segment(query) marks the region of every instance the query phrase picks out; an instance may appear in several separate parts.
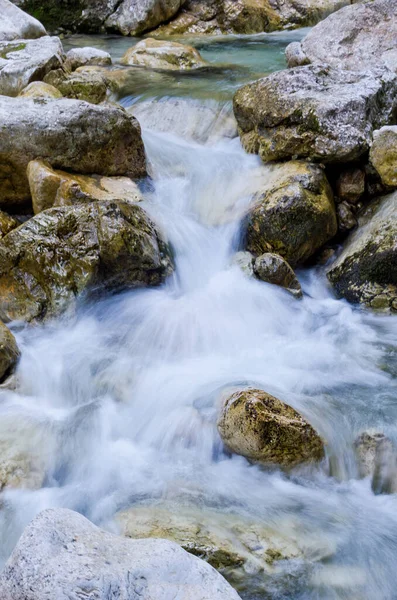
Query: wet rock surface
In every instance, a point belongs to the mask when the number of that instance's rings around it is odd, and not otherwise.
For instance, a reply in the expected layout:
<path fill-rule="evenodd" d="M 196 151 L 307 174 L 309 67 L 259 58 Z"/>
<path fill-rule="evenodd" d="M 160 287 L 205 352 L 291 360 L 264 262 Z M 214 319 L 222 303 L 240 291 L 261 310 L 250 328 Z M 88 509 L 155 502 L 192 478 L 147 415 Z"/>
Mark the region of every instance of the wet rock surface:
<path fill-rule="evenodd" d="M 265 282 L 285 288 L 290 294 L 297 298 L 302 298 L 302 290 L 299 282 L 291 266 L 279 255 L 271 253 L 265 253 L 255 259 L 253 269 L 257 278 Z"/>
<path fill-rule="evenodd" d="M 107 96 L 107 85 L 100 73 L 94 71 L 81 73 L 77 72 L 69 73 L 63 69 L 56 69 L 48 73 L 44 79 L 46 83 L 58 89 L 62 96 L 69 98 L 86 101 L 95 104 L 99 104 L 105 101 Z"/>
<path fill-rule="evenodd" d="M 140 177 L 146 174 L 145 154 L 139 125 L 136 120 L 120 108 L 108 106 L 95 106 L 85 102 L 69 99 L 56 100 L 21 98 L 12 99 L 0 97 L 0 176 L 2 183 L 0 190 L 0 206 L 4 207 L 25 204 L 30 201 L 30 191 L 26 171 L 29 161 L 39 158 L 50 160 L 53 167 L 85 174 L 113 175 L 126 175 L 130 177 Z"/>
<path fill-rule="evenodd" d="M 328 270 L 328 277 L 339 295 L 354 303 L 363 303 L 373 308 L 387 310 L 397 310 L 397 293 L 396 248 L 397 230 L 396 226 L 397 192 L 374 200 L 364 211 L 358 220 L 358 229 L 351 234 L 347 240 L 341 254 Z"/>
<path fill-rule="evenodd" d="M 76 175 L 52 169 L 49 164 L 42 161 L 33 161 L 28 164 L 27 173 L 32 199 L 34 215 L 53 206 L 64 206 L 97 201 L 122 201 L 134 203 L 141 201 L 142 196 L 136 183 L 125 177 L 109 177 Z"/>
<path fill-rule="evenodd" d="M 156 285 L 162 282 L 171 269 L 171 264 L 167 246 L 144 211 L 136 205 L 120 202 L 103 201 L 86 204 L 49 209 L 40 213 L 15 230 L 11 231 L 0 243 L 0 318 L 6 321 L 17 319 L 29 321 L 52 317 L 74 308 L 78 296 L 84 292 L 104 290 L 111 291 L 140 286 Z"/>
<path fill-rule="evenodd" d="M 165 540 L 130 540 L 102 531 L 78 513 L 65 509 L 51 509 L 41 513 L 25 530 L 6 566 L 0 578 L 0 592 L 3 600 L 45 600 L 51 597 L 62 597 L 77 600 L 85 595 L 100 600 L 108 600 L 111 596 L 134 600 L 138 595 L 144 600 L 167 600 L 171 597 L 177 597 L 181 600 L 238 600 L 239 596 L 218 573 L 203 561 L 187 553 L 176 544 Z"/>
<path fill-rule="evenodd" d="M 274 176 L 270 178 L 265 190 L 254 197 L 253 208 L 249 211 L 246 221 L 246 248 L 256 256 L 271 252 L 279 254 L 293 266 L 305 261 L 326 242 L 334 236 L 337 230 L 337 223 L 332 191 L 322 169 L 315 165 L 297 161 L 294 161 L 275 167 Z"/>
<path fill-rule="evenodd" d="M 0 320 L 0 381 L 3 381 L 14 369 L 20 356 L 20 352 L 15 338 L 11 331 Z"/>
<path fill-rule="evenodd" d="M 248 388 L 234 392 L 229 395 L 226 391 L 221 400 L 221 406 L 217 424 L 219 433 L 224 443 L 230 450 L 247 458 L 268 465 L 273 465 L 288 468 L 310 461 L 320 461 L 324 455 L 324 444 L 320 437 L 306 420 L 293 408 L 262 390 Z"/>

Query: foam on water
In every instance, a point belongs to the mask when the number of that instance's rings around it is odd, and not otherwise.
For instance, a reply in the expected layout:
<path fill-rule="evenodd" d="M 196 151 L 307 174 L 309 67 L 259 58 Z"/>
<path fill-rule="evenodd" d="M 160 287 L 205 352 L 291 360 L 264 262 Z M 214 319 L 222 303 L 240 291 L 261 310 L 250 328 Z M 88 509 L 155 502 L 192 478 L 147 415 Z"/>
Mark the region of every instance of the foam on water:
<path fill-rule="evenodd" d="M 81 308 L 73 321 L 60 320 L 38 328 L 14 328 L 23 352 L 18 371 L 19 393 L 1 392 L 0 448 L 14 447 L 16 454 L 34 451 L 47 473 L 41 490 L 3 490 L 0 523 L 1 556 L 5 561 L 26 523 L 43 508 L 62 505 L 79 511 L 103 526 L 111 527 L 114 513 L 136 502 L 165 500 L 215 508 L 255 518 L 299 539 L 306 558 L 322 558 L 315 569 L 288 588 L 288 597 L 297 600 L 386 600 L 395 598 L 397 577 L 393 562 L 397 551 L 397 499 L 393 496 L 374 496 L 367 480 L 358 481 L 352 446 L 357 433 L 369 427 L 379 427 L 397 439 L 396 381 L 393 375 L 397 318 L 371 315 L 334 298 L 321 271 L 313 270 L 300 273 L 305 296 L 299 303 L 281 289 L 246 277 L 230 260 L 240 243 L 241 223 L 254 192 L 259 190 L 270 173 L 256 157 L 245 154 L 238 141 L 216 133 L 218 139 L 200 138 L 193 129 L 183 138 L 161 128 L 147 129 L 144 109 L 141 116 L 152 181 L 143 205 L 167 236 L 175 251 L 175 273 L 162 288 L 128 292 Z M 216 428 L 216 414 L 222 389 L 241 384 L 256 385 L 288 402 L 309 419 L 327 442 L 327 461 L 318 468 L 301 469 L 289 476 L 250 465 L 245 459 L 224 453 Z M 269 598 L 284 598 L 283 579 L 269 580 Z M 202 123 L 187 114 L 186 122 L 202 131 Z M 293 563 L 284 566 L 292 578 Z"/>

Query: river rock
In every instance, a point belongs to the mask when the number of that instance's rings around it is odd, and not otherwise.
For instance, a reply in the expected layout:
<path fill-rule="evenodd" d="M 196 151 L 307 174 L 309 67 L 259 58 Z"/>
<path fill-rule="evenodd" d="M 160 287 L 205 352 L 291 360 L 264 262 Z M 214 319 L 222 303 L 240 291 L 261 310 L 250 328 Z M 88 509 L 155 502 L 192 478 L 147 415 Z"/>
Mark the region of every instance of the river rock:
<path fill-rule="evenodd" d="M 351 167 L 353 168 L 344 169 L 340 172 L 337 178 L 335 188 L 337 199 L 341 201 L 345 201 L 351 204 L 356 204 L 365 192 L 365 173 L 363 169 L 356 167 Z"/>
<path fill-rule="evenodd" d="M 217 425 L 219 433 L 226 447 L 232 451 L 256 462 L 290 468 L 306 462 L 319 461 L 324 457 L 324 445 L 320 437 L 309 423 L 293 408 L 262 390 L 248 388 L 231 393 L 226 393 L 223 398 Z"/>
<path fill-rule="evenodd" d="M 280 526 L 273 528 L 264 524 L 258 519 L 246 518 L 230 513 L 224 513 L 211 509 L 162 503 L 161 505 L 145 506 L 134 506 L 117 514 L 116 521 L 123 536 L 131 538 L 162 538 L 178 543 L 186 551 L 204 560 L 217 570 L 240 593 L 248 597 L 267 597 L 272 588 L 272 579 L 275 569 L 282 568 L 283 561 L 291 560 L 303 563 L 309 562 L 306 552 L 304 540 L 289 527 L 287 535 Z M 286 575 L 283 590 L 286 594 L 288 588 L 288 577 Z"/>
<path fill-rule="evenodd" d="M 123 0 L 115 12 L 107 18 L 105 25 L 108 29 L 119 31 L 123 35 L 138 35 L 146 31 L 153 29 L 162 23 L 167 21 L 176 14 L 184 2 L 184 0 Z"/>
<path fill-rule="evenodd" d="M 24 531 L 0 578 L 0 593 L 2 600 L 46 600 L 50 598 L 67 598 L 71 600 L 79 600 L 85 596 L 97 600 L 108 600 L 112 597 L 127 600 L 135 600 L 138 596 L 143 600 L 168 600 L 173 597 L 182 600 L 238 600 L 239 596 L 230 586 L 211 566 L 186 552 L 175 543 L 165 540 L 132 540 L 120 537 L 101 530 L 79 514 L 66 509 L 49 509 L 39 514 Z"/>
<path fill-rule="evenodd" d="M 343 233 L 351 230 L 357 226 L 357 220 L 353 211 L 352 205 L 344 201 L 337 204 L 336 208 L 338 223 L 338 227 L 339 231 Z"/>
<path fill-rule="evenodd" d="M 8 328 L 0 320 L 0 381 L 4 381 L 6 377 L 15 367 L 19 359 L 20 353 L 15 337 Z"/>
<path fill-rule="evenodd" d="M 17 96 L 21 90 L 34 81 L 42 80 L 49 71 L 60 67 L 63 59 L 63 49 L 59 38 L 46 36 L 36 40 L 17 40 L 8 42 L 6 41 L 0 42 L 0 94 L 7 96 Z"/>
<path fill-rule="evenodd" d="M 103 200 L 108 201 L 122 201 L 135 203 L 142 200 L 142 196 L 136 183 L 126 177 L 80 176 L 52 169 L 50 165 L 39 160 L 29 162 L 27 173 L 32 199 L 34 215 L 53 206 L 66 206 L 76 204 Z"/>
<path fill-rule="evenodd" d="M 243 144 L 247 151 L 258 152 L 264 161 L 284 160 L 298 157 L 330 163 L 343 163 L 356 159 L 368 151 L 372 142 L 373 131 L 391 120 L 396 106 L 397 86 L 397 75 L 388 69 L 358 72 L 315 64 L 277 72 L 237 90 L 234 99 L 234 110 Z"/>
<path fill-rule="evenodd" d="M 299 161 L 292 161 L 283 165 L 279 165 L 273 169 L 273 175 L 265 189 L 254 197 L 253 207 L 248 214 L 246 224 L 246 248 L 256 256 L 272 251 L 279 254 L 293 266 L 305 261 L 337 233 L 337 223 L 332 191 L 323 171 L 319 166 Z"/>
<path fill-rule="evenodd" d="M 9 232 L 16 228 L 19 224 L 19 223 L 15 218 L 0 210 L 0 239 L 7 235 Z"/>
<path fill-rule="evenodd" d="M 108 66 L 112 64 L 112 60 L 109 53 L 99 49 L 91 47 L 84 47 L 80 48 L 73 48 L 66 54 L 66 58 L 64 63 L 64 67 L 66 70 L 73 71 L 80 67 L 85 66 L 97 65 L 102 66 Z"/>
<path fill-rule="evenodd" d="M 50 469 L 56 452 L 56 436 L 50 425 L 42 417 L 37 419 L 31 415 L 26 415 L 21 411 L 11 412 L 8 406 L 1 411 L 0 428 L 0 491 L 5 488 L 38 489 L 42 487 L 48 469 Z"/>
<path fill-rule="evenodd" d="M 302 291 L 301 286 L 293 270 L 286 260 L 274 253 L 266 253 L 256 258 L 253 268 L 257 278 L 265 282 L 283 287 L 292 295 L 297 298 L 302 298 Z"/>
<path fill-rule="evenodd" d="M 328 271 L 328 277 L 339 295 L 354 303 L 363 303 L 373 308 L 397 310 L 397 191 L 372 202 L 360 216 L 358 229 L 349 236 L 345 244 L 343 251 Z"/>
<path fill-rule="evenodd" d="M 383 184 L 392 187 L 397 187 L 397 126 L 390 126 L 388 127 L 384 127 L 379 130 L 374 132 L 373 139 L 373 143 L 370 152 L 370 160 L 380 177 Z"/>
<path fill-rule="evenodd" d="M 246 276 L 250 277 L 254 277 L 254 264 L 255 258 L 250 252 L 246 251 L 240 251 L 235 253 L 231 260 L 231 266 L 237 266 Z"/>
<path fill-rule="evenodd" d="M 348 3 L 348 0 L 318 0 L 314 3 L 309 3 L 305 0 L 286 0 L 282 1 L 256 0 L 188 0 L 171 22 L 158 28 L 155 33 L 160 35 L 201 34 L 220 34 L 231 33 L 248 34 L 287 28 L 307 26 L 315 24 L 331 12 L 338 9 Z"/>
<path fill-rule="evenodd" d="M 384 433 L 374 430 L 370 430 L 362 433 L 355 441 L 354 445 L 358 466 L 359 475 L 362 477 L 370 477 L 372 488 L 375 493 L 397 493 L 397 449 L 391 440 Z"/>
<path fill-rule="evenodd" d="M 0 0 L 0 41 L 8 41 L 16 39 L 32 39 L 39 38 L 46 35 L 46 31 L 43 25 L 38 20 L 27 14 L 8 0 Z"/>
<path fill-rule="evenodd" d="M 153 224 L 142 209 L 135 204 L 123 202 L 101 201 L 49 209 L 40 213 L 10 233 L 0 241 L 0 318 L 6 321 L 17 319 L 29 321 L 52 317 L 74 307 L 79 294 L 93 290 L 97 293 L 103 289 L 115 291 L 127 288 L 156 285 L 162 282 L 172 268 L 167 246 Z"/>
<path fill-rule="evenodd" d="M 389 66 L 391 70 L 395 70 L 397 55 L 397 17 L 395 0 L 373 0 L 375 1 L 351 4 L 331 15 L 312 29 L 300 44 L 300 52 L 302 57 L 300 64 L 312 63 L 325 64 L 335 67 L 358 71 L 367 70 L 385 66 Z M 286 53 L 289 66 L 297 66 L 296 55 L 298 51 L 294 42 L 295 57 L 288 46 Z"/>
<path fill-rule="evenodd" d="M 106 100 L 107 93 L 107 85 L 101 74 L 93 71 L 81 73 L 77 72 L 69 73 L 62 69 L 57 69 L 49 72 L 44 79 L 46 83 L 58 89 L 64 97 L 86 101 L 94 104 L 98 104 Z"/>
<path fill-rule="evenodd" d="M 125 53 L 121 61 L 122 64 L 130 66 L 140 66 L 148 68 L 167 70 L 183 70 L 200 68 L 208 65 L 193 47 L 175 42 L 157 40 L 149 38 L 139 42 Z"/>
<path fill-rule="evenodd" d="M 54 99 L 58 99 L 63 97 L 61 92 L 55 87 L 46 83 L 42 82 L 33 82 L 30 84 L 19 93 L 19 97 L 30 98 L 39 98 Z"/>
<path fill-rule="evenodd" d="M 69 99 L 54 100 L 22 98 L 13 99 L 0 97 L 0 178 L 2 182 L 0 189 L 0 207 L 23 204 L 30 200 L 30 191 L 26 170 L 29 162 L 39 157 L 50 161 L 53 167 L 85 174 L 95 174 L 111 176 L 125 175 L 134 178 L 146 175 L 145 153 L 139 125 L 136 120 L 122 109 L 110 106 L 96 106 L 85 102 Z"/>

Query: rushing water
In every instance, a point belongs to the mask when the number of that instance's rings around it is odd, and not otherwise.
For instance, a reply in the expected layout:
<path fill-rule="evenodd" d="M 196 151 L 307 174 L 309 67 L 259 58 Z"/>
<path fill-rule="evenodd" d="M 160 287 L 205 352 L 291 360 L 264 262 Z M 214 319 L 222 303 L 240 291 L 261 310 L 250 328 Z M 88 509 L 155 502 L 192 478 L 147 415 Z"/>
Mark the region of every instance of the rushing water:
<path fill-rule="evenodd" d="M 0 530 L 2 560 L 6 559 L 26 523 L 44 507 L 65 506 L 81 512 L 96 523 L 111 528 L 115 512 L 132 504 L 169 501 L 244 515 L 302 540 L 306 558 L 315 560 L 313 569 L 296 572 L 300 562 L 286 561 L 278 575 L 269 575 L 266 598 L 300 600 L 385 600 L 397 598 L 397 573 L 394 565 L 397 548 L 397 501 L 394 495 L 373 495 L 369 479 L 358 480 L 352 444 L 359 432 L 374 427 L 397 440 L 396 359 L 397 320 L 358 309 L 334 298 L 321 268 L 298 273 L 305 293 L 300 303 L 279 288 L 247 278 L 230 260 L 239 247 L 242 219 L 251 197 L 270 174 L 257 157 L 245 154 L 236 135 L 230 108 L 231 92 L 238 83 L 283 66 L 282 48 L 293 38 L 289 35 L 199 41 L 200 50 L 214 64 L 229 62 L 228 69 L 187 78 L 162 75 L 120 101 L 140 118 L 152 178 L 143 184 L 144 206 L 171 242 L 175 253 L 176 272 L 162 288 L 129 292 L 80 308 L 75 318 L 32 329 L 15 324 L 14 329 L 23 352 L 18 371 L 19 393 L 1 392 L 0 446 L 3 455 L 27 453 L 47 471 L 43 486 L 35 490 L 11 490 L 3 491 Z M 217 402 L 222 388 L 249 383 L 276 395 L 301 411 L 327 441 L 327 459 L 320 467 L 300 469 L 289 475 L 252 466 L 243 458 L 224 454 L 216 429 Z M 108 37 L 101 45 L 114 50 L 116 57 L 123 51 L 128 40 Z M 84 42 L 99 45 L 98 38 Z M 83 42 L 72 38 L 70 45 Z"/>

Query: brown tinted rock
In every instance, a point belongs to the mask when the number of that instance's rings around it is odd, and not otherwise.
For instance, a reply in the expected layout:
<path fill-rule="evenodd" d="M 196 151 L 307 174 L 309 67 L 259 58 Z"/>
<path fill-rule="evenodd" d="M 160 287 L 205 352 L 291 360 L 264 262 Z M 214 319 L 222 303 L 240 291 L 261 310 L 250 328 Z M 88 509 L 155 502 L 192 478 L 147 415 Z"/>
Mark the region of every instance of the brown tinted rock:
<path fill-rule="evenodd" d="M 397 187 L 397 126 L 391 126 L 387 127 L 384 127 L 379 130 L 374 132 L 373 141 L 370 153 L 370 160 L 380 177 L 383 184 L 392 187 Z"/>
<path fill-rule="evenodd" d="M 365 174 L 363 170 L 359 168 L 352 168 L 341 171 L 336 182 L 336 195 L 341 200 L 352 204 L 356 204 L 364 193 L 365 189 Z"/>
<path fill-rule="evenodd" d="M 261 390 L 249 388 L 237 391 L 223 398 L 218 423 L 218 430 L 225 445 L 232 451 L 249 459 L 269 465 L 276 465 L 289 468 L 310 461 L 320 461 L 324 455 L 324 448 L 322 440 L 309 423 L 296 411 L 285 403 Z"/>
<path fill-rule="evenodd" d="M 19 225 L 19 223 L 15 218 L 0 210 L 0 239 L 2 238 Z"/>
<path fill-rule="evenodd" d="M 247 249 L 257 256 L 267 252 L 274 252 L 280 255 L 293 266 L 306 260 L 337 233 L 337 222 L 332 192 L 322 169 L 318 166 L 303 162 L 292 161 L 274 168 L 274 174 L 265 190 L 254 197 L 254 205 L 247 216 L 246 245 Z"/>
<path fill-rule="evenodd" d="M 163 281 L 172 268 L 167 246 L 144 211 L 136 205 L 123 202 L 106 202 L 102 201 L 50 209 L 40 213 L 10 233 L 0 241 L 0 318 L 6 321 L 17 319 L 29 321 L 55 316 L 68 309 L 72 310 L 79 294 L 95 289 L 117 290 L 134 287 L 157 285 Z"/>
<path fill-rule="evenodd" d="M 81 203 L 105 200 L 112 201 L 139 202 L 142 198 L 137 185 L 131 179 L 124 177 L 111 177 L 75 175 L 61 171 L 56 171 L 43 161 L 31 161 L 28 166 L 27 172 L 32 198 L 33 209 L 35 214 L 54 206 L 66 206 Z"/>
<path fill-rule="evenodd" d="M 271 253 L 266 253 L 256 258 L 254 265 L 254 272 L 257 278 L 265 282 L 285 288 L 290 294 L 297 298 L 302 298 L 302 291 L 301 286 L 293 270 L 287 262 L 279 255 Z"/>
<path fill-rule="evenodd" d="M 64 169 L 86 174 L 94 173 L 107 176 L 124 175 L 134 178 L 146 175 L 146 165 L 144 148 L 139 125 L 135 119 L 120 108 L 108 106 L 96 106 L 85 102 L 68 99 L 55 100 L 22 98 L 8 98 L 0 97 L 0 178 L 2 182 L 0 189 L 0 207 L 5 207 L 13 205 L 24 204 L 30 200 L 30 191 L 26 172 L 28 163 L 37 158 L 49 160 L 54 168 Z"/>
<path fill-rule="evenodd" d="M 0 321 L 0 381 L 3 381 L 6 376 L 14 369 L 20 356 L 20 352 L 14 336 L 8 328 Z"/>
<path fill-rule="evenodd" d="M 351 205 L 346 202 L 341 202 L 336 206 L 339 230 L 342 232 L 350 231 L 352 229 L 357 226 L 357 220 L 354 213 L 353 213 Z"/>
<path fill-rule="evenodd" d="M 30 98 L 39 98 L 54 99 L 58 99 L 62 98 L 62 93 L 55 87 L 47 83 L 41 82 L 33 82 L 30 84 L 19 93 L 19 97 Z"/>

